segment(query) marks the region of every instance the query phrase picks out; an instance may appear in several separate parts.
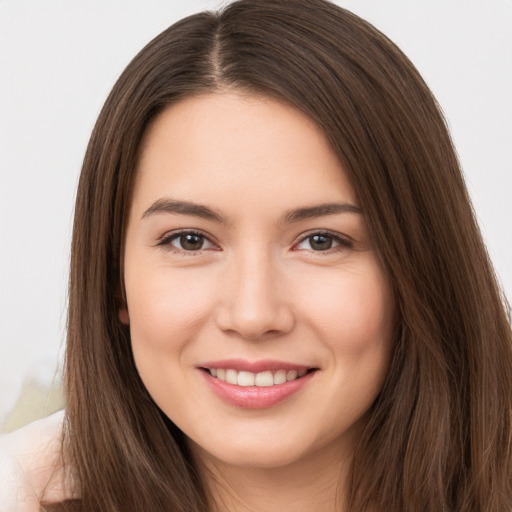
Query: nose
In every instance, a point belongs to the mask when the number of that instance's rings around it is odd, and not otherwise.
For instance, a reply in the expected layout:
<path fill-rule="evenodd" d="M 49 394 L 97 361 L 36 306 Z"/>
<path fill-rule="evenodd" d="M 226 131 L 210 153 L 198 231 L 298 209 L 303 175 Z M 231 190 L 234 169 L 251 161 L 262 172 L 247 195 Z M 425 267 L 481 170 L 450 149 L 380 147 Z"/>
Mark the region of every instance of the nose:
<path fill-rule="evenodd" d="M 282 284 L 283 279 L 277 265 L 273 265 L 270 257 L 256 253 L 232 263 L 224 276 L 218 309 L 216 317 L 217 325 L 222 331 L 237 335 L 248 340 L 260 340 L 285 334 L 291 331 L 295 323 L 295 319 L 290 301 Z"/>

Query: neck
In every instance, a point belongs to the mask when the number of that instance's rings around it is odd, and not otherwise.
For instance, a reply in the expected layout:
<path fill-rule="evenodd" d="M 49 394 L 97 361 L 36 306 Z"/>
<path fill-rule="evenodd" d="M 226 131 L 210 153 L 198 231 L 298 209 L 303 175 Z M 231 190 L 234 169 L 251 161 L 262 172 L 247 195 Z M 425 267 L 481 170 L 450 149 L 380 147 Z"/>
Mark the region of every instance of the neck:
<path fill-rule="evenodd" d="M 227 510 L 231 512 L 307 512 L 318 510 L 324 512 L 339 512 L 344 510 L 345 483 L 350 462 L 349 454 L 336 452 L 331 447 L 323 453 L 316 453 L 306 459 L 278 467 L 244 467 L 229 465 L 202 452 L 196 445 L 194 450 L 199 467 L 211 496 L 213 512 L 221 512 Z"/>

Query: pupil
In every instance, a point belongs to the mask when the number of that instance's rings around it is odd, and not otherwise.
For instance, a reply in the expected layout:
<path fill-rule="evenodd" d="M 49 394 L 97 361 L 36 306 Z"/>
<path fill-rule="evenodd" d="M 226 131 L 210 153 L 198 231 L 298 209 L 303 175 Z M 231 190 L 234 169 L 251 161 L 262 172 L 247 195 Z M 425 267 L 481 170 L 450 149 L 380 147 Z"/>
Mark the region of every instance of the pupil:
<path fill-rule="evenodd" d="M 310 243 L 312 248 L 316 250 L 327 250 L 331 248 L 332 244 L 332 238 L 327 236 L 321 235 L 313 235 L 311 238 Z"/>
<path fill-rule="evenodd" d="M 191 234 L 184 234 L 186 235 L 181 235 L 180 240 L 181 246 L 186 250 L 200 250 L 203 241 L 201 235 Z"/>

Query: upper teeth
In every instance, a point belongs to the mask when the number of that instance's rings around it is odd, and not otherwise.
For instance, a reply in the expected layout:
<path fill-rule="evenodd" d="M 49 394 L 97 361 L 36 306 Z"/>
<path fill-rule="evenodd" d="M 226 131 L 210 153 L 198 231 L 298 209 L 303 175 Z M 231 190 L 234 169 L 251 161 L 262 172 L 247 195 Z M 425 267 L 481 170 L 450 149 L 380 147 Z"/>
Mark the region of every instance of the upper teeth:
<path fill-rule="evenodd" d="M 233 369 L 222 369 L 210 368 L 209 371 L 212 376 L 228 383 L 246 387 L 251 386 L 266 387 L 285 383 L 285 382 L 294 380 L 308 373 L 306 369 L 285 371 L 287 370 L 279 370 L 275 372 L 270 371 L 266 371 L 258 373 L 254 373 L 246 371 L 237 371 Z"/>

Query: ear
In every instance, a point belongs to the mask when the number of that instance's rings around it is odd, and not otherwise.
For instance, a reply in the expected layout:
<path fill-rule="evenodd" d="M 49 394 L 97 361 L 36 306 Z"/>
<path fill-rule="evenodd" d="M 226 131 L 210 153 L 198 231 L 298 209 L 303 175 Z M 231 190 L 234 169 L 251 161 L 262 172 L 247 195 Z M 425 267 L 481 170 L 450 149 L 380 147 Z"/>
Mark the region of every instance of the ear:
<path fill-rule="evenodd" d="M 119 320 L 125 325 L 130 325 L 129 314 L 126 306 L 125 306 L 121 308 L 120 307 L 118 314 Z"/>

